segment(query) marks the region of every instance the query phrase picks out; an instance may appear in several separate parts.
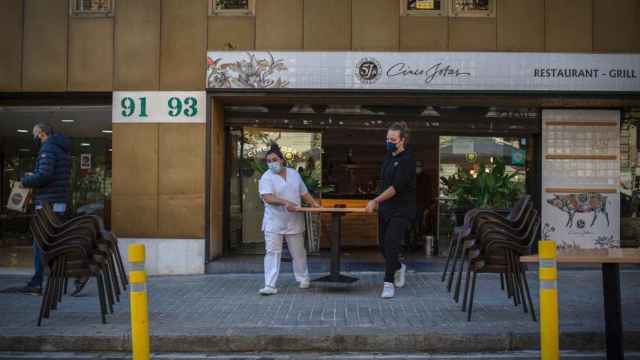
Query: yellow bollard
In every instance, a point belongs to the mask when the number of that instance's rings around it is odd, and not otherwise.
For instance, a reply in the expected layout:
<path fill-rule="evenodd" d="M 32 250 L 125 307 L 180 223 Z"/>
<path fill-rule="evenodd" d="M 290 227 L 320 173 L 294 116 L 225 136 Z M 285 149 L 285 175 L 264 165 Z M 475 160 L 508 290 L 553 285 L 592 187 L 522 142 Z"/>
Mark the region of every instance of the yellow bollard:
<path fill-rule="evenodd" d="M 540 333 L 541 355 L 541 360 L 559 360 L 559 319 L 557 289 L 557 282 L 558 276 L 556 258 L 556 243 L 552 240 L 541 240 L 538 245 L 539 265 L 540 297 Z"/>
<path fill-rule="evenodd" d="M 129 274 L 130 290 L 131 329 L 133 360 L 146 360 L 150 359 L 149 324 L 148 319 L 148 303 L 146 287 L 145 254 L 145 248 L 143 244 L 133 244 L 128 247 Z"/>

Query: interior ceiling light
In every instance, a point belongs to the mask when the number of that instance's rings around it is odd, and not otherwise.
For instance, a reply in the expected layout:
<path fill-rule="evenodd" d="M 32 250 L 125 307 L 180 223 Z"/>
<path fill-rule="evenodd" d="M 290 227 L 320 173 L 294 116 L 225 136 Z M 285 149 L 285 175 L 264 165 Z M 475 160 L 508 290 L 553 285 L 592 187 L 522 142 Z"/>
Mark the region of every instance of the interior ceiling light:
<path fill-rule="evenodd" d="M 376 113 L 364 108 L 360 105 L 329 105 L 325 111 L 325 113 L 330 114 L 366 114 L 371 115 Z"/>
<path fill-rule="evenodd" d="M 62 119 L 61 122 L 66 123 L 74 123 L 75 121 L 76 120 L 68 119 Z"/>
<path fill-rule="evenodd" d="M 87 147 L 92 145 L 89 143 L 81 143 L 80 145 L 84 147 Z"/>
<path fill-rule="evenodd" d="M 227 106 L 223 109 L 230 111 L 237 112 L 269 112 L 268 108 L 263 106 Z"/>
<path fill-rule="evenodd" d="M 103 130 L 102 129 L 102 133 L 111 134 L 112 132 L 112 130 L 105 130 L 107 129 Z"/>
<path fill-rule="evenodd" d="M 305 104 L 300 105 L 299 103 L 298 105 L 296 105 L 291 108 L 290 113 L 298 113 L 311 114 L 315 113 L 314 109 L 309 105 Z"/>
<path fill-rule="evenodd" d="M 424 111 L 419 115 L 422 116 L 440 116 L 440 114 L 431 106 L 429 106 L 424 109 Z"/>
<path fill-rule="evenodd" d="M 25 129 L 18 129 L 17 132 L 20 133 L 28 133 L 29 131 Z"/>

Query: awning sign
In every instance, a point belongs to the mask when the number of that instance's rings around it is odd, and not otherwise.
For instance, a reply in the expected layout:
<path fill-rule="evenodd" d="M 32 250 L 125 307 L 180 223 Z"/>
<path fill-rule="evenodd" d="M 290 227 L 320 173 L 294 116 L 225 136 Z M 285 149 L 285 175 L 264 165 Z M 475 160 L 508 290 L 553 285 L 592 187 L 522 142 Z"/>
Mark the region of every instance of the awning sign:
<path fill-rule="evenodd" d="M 126 92 L 113 92 L 112 122 L 117 123 L 204 123 L 206 115 L 206 92 L 179 92 L 165 91 L 143 92 Z"/>
<path fill-rule="evenodd" d="M 207 54 L 206 86 L 210 89 L 325 89 L 346 90 L 352 89 L 393 90 L 490 91 L 509 91 L 624 92 L 640 92 L 640 54 L 595 54 L 539 53 L 463 52 L 276 52 L 212 51 Z"/>

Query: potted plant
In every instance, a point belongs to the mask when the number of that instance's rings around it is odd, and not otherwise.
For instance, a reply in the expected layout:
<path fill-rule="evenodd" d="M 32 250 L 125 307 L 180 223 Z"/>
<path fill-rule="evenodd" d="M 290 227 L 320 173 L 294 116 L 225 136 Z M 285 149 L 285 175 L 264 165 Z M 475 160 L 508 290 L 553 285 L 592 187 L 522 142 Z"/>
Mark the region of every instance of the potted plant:
<path fill-rule="evenodd" d="M 458 225 L 463 222 L 464 214 L 469 210 L 475 208 L 491 208 L 498 209 L 511 207 L 521 193 L 521 186 L 512 180 L 518 175 L 518 172 L 507 174 L 505 162 L 501 159 L 496 159 L 495 163 L 487 165 L 485 162 L 480 162 L 478 170 L 475 174 L 461 168 L 453 175 L 449 177 L 441 177 L 441 181 L 444 185 L 444 193 L 453 199 L 453 206 Z"/>

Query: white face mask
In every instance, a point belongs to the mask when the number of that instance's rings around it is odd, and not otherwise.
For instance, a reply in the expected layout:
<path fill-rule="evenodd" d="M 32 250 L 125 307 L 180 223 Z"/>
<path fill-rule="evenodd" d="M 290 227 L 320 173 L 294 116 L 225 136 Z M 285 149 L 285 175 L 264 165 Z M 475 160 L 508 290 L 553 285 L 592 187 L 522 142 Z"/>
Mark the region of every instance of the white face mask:
<path fill-rule="evenodd" d="M 269 170 L 276 174 L 280 173 L 282 169 L 282 165 L 279 162 L 275 161 L 273 162 L 268 162 L 267 164 L 269 168 Z"/>

